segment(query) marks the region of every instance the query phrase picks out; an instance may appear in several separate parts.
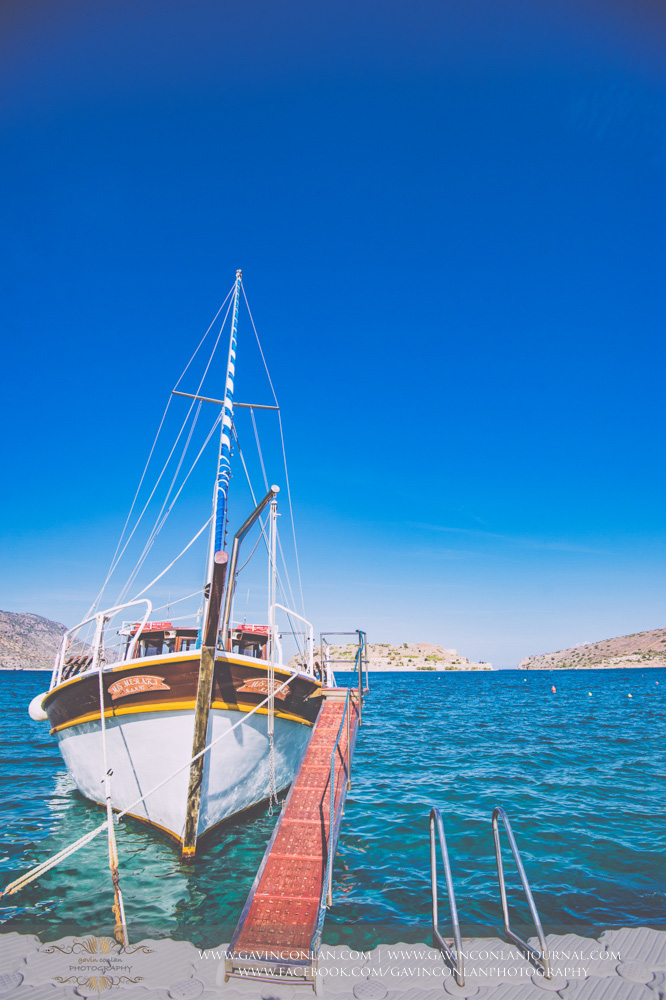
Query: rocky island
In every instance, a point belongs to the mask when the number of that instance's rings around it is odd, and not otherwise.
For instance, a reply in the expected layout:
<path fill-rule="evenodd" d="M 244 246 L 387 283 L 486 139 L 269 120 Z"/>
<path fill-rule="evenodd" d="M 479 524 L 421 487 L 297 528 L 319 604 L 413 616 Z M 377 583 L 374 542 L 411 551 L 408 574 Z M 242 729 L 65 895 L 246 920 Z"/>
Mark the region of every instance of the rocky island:
<path fill-rule="evenodd" d="M 452 649 L 426 642 L 392 644 L 386 643 L 368 643 L 368 670 L 373 671 L 383 671 L 492 670 L 492 665 L 488 662 L 473 662 Z M 334 670 L 339 671 L 353 669 L 356 650 L 355 642 L 349 644 L 329 647 L 331 659 L 342 661 L 334 664 Z"/>
<path fill-rule="evenodd" d="M 550 653 L 530 656 L 522 659 L 517 668 L 531 670 L 560 669 L 623 668 L 648 667 L 666 667 L 666 627 L 585 644 Z"/>
<path fill-rule="evenodd" d="M 16 613 L 0 611 L 0 669 L 51 670 L 55 656 L 67 626 L 32 613 Z M 381 671 L 492 670 L 492 665 L 487 662 L 473 662 L 452 649 L 426 642 L 394 644 L 376 643 L 368 645 L 369 671 Z M 342 661 L 335 664 L 335 670 L 340 671 L 352 669 L 354 664 L 356 644 L 329 646 L 332 659 Z"/>

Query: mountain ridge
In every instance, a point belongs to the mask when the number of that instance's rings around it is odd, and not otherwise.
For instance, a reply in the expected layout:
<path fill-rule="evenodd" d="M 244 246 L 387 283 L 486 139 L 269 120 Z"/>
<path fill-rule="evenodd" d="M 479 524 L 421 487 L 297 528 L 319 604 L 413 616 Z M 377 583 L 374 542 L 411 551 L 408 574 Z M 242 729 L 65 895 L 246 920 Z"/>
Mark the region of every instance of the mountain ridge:
<path fill-rule="evenodd" d="M 33 613 L 0 611 L 0 669 L 11 670 L 52 670 L 55 656 L 67 627 L 63 624 Z"/>
<path fill-rule="evenodd" d="M 630 668 L 641 667 L 666 667 L 666 628 L 660 628 L 598 641 L 594 643 L 587 643 L 550 653 L 533 655 L 519 660 L 518 669 L 608 669 L 622 667 Z"/>

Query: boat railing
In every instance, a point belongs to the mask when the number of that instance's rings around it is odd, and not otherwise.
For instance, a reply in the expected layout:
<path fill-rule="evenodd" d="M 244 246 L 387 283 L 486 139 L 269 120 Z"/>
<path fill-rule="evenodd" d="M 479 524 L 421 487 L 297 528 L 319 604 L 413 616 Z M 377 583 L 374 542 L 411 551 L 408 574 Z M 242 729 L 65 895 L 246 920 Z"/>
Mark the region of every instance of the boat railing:
<path fill-rule="evenodd" d="M 345 752 L 342 758 L 342 763 L 344 770 L 344 779 L 347 784 L 347 790 L 351 789 L 351 772 L 350 768 L 351 756 L 351 748 L 350 743 L 351 731 L 352 689 L 348 687 L 344 705 L 343 713 L 337 736 L 331 753 L 330 764 L 330 801 L 326 873 L 327 895 L 326 900 L 327 906 L 332 906 L 332 885 L 334 852 L 333 847 L 335 840 L 334 832 L 336 792 L 335 769 L 335 763 L 342 734 L 346 730 L 346 737 Z"/>
<path fill-rule="evenodd" d="M 505 933 L 506 937 L 527 952 L 543 969 L 545 979 L 550 980 L 552 976 L 547 944 L 528 880 L 507 814 L 503 807 L 497 806 L 492 813 L 492 824 L 499 886 L 500 890 Z M 537 934 L 541 951 L 536 950 L 511 929 L 501 849 L 499 826 L 500 818 L 503 823 Z"/>
<path fill-rule="evenodd" d="M 367 634 L 361 630 L 356 630 L 352 632 L 332 632 L 320 633 L 320 647 L 324 671 L 327 678 L 331 678 L 330 684 L 334 683 L 333 678 L 333 664 L 344 664 L 348 669 L 351 663 L 351 673 L 358 673 L 359 711 L 359 723 L 361 718 L 363 697 L 369 690 L 367 646 Z M 356 635 L 358 646 L 352 663 L 351 658 L 332 658 L 329 651 L 331 644 L 327 638 L 333 636 L 338 637 Z M 363 681 L 363 673 L 365 669 L 365 685 Z"/>
<path fill-rule="evenodd" d="M 64 633 L 59 650 L 56 656 L 49 691 L 59 684 L 62 678 L 66 655 L 72 638 L 79 629 L 95 621 L 97 626 L 92 644 L 86 650 L 86 658 L 90 661 L 83 670 L 78 671 L 77 674 L 91 672 L 100 661 L 104 639 L 104 625 L 117 613 L 129 607 L 146 604 L 146 609 L 143 618 L 128 646 L 123 659 L 127 660 L 132 659 L 139 638 L 152 610 L 152 602 L 146 598 L 143 598 L 112 607 L 96 613 L 88 617 Z"/>
<path fill-rule="evenodd" d="M 296 619 L 308 627 L 307 650 L 306 654 L 307 664 L 307 672 L 314 675 L 314 631 L 312 623 L 294 611 L 276 602 L 275 607 L 285 613 L 290 617 Z M 276 639 L 279 656 L 279 664 L 282 665 L 282 649 L 278 639 Z"/>
<path fill-rule="evenodd" d="M 320 652 L 321 658 L 322 680 L 327 686 L 332 687 L 335 683 L 335 678 L 332 666 L 332 662 L 329 651 L 329 644 L 324 636 L 320 635 Z"/>
<path fill-rule="evenodd" d="M 437 807 L 432 807 L 429 818 L 432 919 L 434 942 L 450 961 L 458 986 L 463 987 L 465 983 L 464 974 L 464 955 L 461 936 L 446 840 L 441 812 Z M 440 854 L 442 859 L 448 900 L 450 909 L 455 951 L 455 955 L 440 932 L 439 920 L 436 835 L 439 842 Z"/>
<path fill-rule="evenodd" d="M 367 642 L 367 637 L 364 631 L 358 630 L 358 647 L 356 655 L 355 666 L 358 673 L 358 688 L 359 704 L 358 708 L 359 716 L 359 725 L 361 724 L 363 707 L 364 693 L 369 690 L 368 673 Z M 363 682 L 363 669 L 365 666 L 365 688 Z"/>

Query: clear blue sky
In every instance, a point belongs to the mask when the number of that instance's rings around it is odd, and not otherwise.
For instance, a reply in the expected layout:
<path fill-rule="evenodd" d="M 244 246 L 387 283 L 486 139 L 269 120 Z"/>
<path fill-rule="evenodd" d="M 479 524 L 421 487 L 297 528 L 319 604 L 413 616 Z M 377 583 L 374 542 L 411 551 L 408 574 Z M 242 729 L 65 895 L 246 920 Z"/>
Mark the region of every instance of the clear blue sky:
<path fill-rule="evenodd" d="M 664 472 L 664 169 L 666 162 L 665 9 L 653 2 L 455 0 L 221 3 L 217 0 L 98 0 L 94 3 L 6 1 L 0 12 L 3 379 L 0 607 L 73 622 L 84 612 L 103 577 L 167 394 L 241 266 L 284 413 L 307 606 L 318 627 L 365 628 L 375 641 L 430 640 L 507 667 L 525 655 L 666 623 Z"/>

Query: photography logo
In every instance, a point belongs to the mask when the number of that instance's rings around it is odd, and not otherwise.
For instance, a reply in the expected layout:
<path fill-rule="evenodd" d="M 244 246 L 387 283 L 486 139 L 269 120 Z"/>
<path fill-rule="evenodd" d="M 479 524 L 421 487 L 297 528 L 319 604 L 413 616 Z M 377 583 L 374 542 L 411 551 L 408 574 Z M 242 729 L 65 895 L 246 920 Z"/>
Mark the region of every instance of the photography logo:
<path fill-rule="evenodd" d="M 128 958 L 138 953 L 147 954 L 154 950 L 145 946 L 123 947 L 112 938 L 91 936 L 81 939 L 75 939 L 70 946 L 52 945 L 42 951 L 47 954 L 59 953 L 65 956 L 70 956 L 70 963 L 65 970 L 71 974 L 55 976 L 53 981 L 63 984 L 71 984 L 96 994 L 100 994 L 114 987 L 125 984 L 135 984 L 143 981 L 143 976 L 132 977 L 132 963 L 128 962 Z"/>

